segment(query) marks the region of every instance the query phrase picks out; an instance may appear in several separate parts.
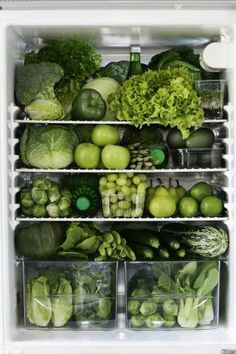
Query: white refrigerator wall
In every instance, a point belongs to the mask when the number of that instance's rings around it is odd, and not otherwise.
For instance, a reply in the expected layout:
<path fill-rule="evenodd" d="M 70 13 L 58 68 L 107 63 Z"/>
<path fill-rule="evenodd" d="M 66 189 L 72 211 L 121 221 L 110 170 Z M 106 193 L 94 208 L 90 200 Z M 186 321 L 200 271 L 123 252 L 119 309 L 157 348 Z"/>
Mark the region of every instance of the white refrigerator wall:
<path fill-rule="evenodd" d="M 235 284 L 236 274 L 236 230 L 233 224 L 236 216 L 234 205 L 236 201 L 236 181 L 233 173 L 236 150 L 233 141 L 236 136 L 236 127 L 233 123 L 235 114 L 233 110 L 230 114 L 228 148 L 229 170 L 226 174 L 227 183 L 229 218 L 227 225 L 230 231 L 230 250 L 228 274 L 224 274 L 226 287 L 222 294 L 225 298 L 221 300 L 226 310 L 222 319 L 219 329 L 207 331 L 177 331 L 143 332 L 128 331 L 122 328 L 109 332 L 93 332 L 33 331 L 26 330 L 18 323 L 16 291 L 17 285 L 17 276 L 15 260 L 14 242 L 15 212 L 14 195 L 17 190 L 17 176 L 14 171 L 14 130 L 15 126 L 12 120 L 14 108 L 10 106 L 14 100 L 14 74 L 15 64 L 21 56 L 21 51 L 25 42 L 33 42 L 39 37 L 52 37 L 56 35 L 82 33 L 94 41 L 95 45 L 102 51 L 105 46 L 106 55 L 117 57 L 132 44 L 141 44 L 145 52 L 154 54 L 161 47 L 185 43 L 191 45 L 191 37 L 193 45 L 203 45 L 223 33 L 233 45 L 232 60 L 236 63 L 235 29 L 236 19 L 236 11 L 199 11 L 117 10 L 104 10 L 44 11 L 1 11 L 0 16 L 1 26 L 0 49 L 1 57 L 0 66 L 1 117 L 0 121 L 1 153 L 1 257 L 0 269 L 2 273 L 3 297 L 3 306 L 0 327 L 3 318 L 3 331 L 5 354 L 37 354 L 54 352 L 60 354 L 67 352 L 74 354 L 80 352 L 84 354 L 96 353 L 101 354 L 135 353 L 140 354 L 147 351 L 151 354 L 187 354 L 191 353 L 214 354 L 219 353 L 223 349 L 236 348 L 236 288 Z M 229 85 L 229 100 L 232 107 L 236 104 L 235 99 L 236 87 L 235 68 L 229 68 L 226 74 Z"/>

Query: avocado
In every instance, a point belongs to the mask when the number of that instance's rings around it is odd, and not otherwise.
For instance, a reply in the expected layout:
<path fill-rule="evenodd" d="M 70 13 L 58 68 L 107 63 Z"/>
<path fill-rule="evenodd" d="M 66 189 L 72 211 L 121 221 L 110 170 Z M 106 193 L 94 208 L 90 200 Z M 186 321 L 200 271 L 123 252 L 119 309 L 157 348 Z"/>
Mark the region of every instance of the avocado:
<path fill-rule="evenodd" d="M 186 147 L 189 148 L 211 148 L 214 143 L 215 139 L 215 137 L 213 131 L 207 128 L 200 128 L 198 129 L 193 131 L 190 135 L 186 140 Z"/>
<path fill-rule="evenodd" d="M 166 141 L 169 148 L 177 149 L 186 147 L 185 146 L 185 140 L 182 139 L 182 135 L 180 131 L 176 128 L 172 128 L 169 132 L 166 138 Z"/>

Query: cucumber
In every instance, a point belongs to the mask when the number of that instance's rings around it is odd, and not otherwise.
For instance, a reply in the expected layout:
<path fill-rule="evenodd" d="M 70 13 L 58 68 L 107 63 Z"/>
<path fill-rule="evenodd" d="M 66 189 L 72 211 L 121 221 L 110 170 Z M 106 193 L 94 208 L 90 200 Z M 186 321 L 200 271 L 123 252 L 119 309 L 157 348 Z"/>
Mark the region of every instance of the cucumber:
<path fill-rule="evenodd" d="M 148 246 L 158 249 L 160 245 L 160 242 L 158 238 L 156 233 L 149 230 L 141 229 L 136 229 L 138 230 L 132 229 L 127 229 L 122 231 L 122 237 L 126 238 L 128 242 L 134 242 Z"/>
<path fill-rule="evenodd" d="M 211 148 L 214 143 L 215 139 L 215 137 L 213 131 L 207 128 L 199 128 L 191 133 L 189 137 L 186 140 L 186 147 L 189 148 Z"/>
<path fill-rule="evenodd" d="M 132 242 L 133 243 L 129 243 L 129 245 L 134 252 L 136 256 L 137 260 L 150 260 L 154 258 L 154 253 L 152 248 L 151 247 L 136 243 Z"/>

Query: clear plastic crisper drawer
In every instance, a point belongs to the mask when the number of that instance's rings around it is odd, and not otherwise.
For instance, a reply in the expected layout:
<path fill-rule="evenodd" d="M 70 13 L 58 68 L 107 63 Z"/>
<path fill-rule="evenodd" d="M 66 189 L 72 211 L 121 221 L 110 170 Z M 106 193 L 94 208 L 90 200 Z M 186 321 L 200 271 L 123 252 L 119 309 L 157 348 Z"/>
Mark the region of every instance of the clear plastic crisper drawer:
<path fill-rule="evenodd" d="M 219 320 L 219 284 L 220 262 L 205 262 L 187 261 L 161 262 L 126 262 L 126 302 L 127 306 L 126 311 L 126 324 L 129 329 L 136 330 L 154 330 L 209 329 L 217 328 Z"/>
<path fill-rule="evenodd" d="M 171 150 L 174 168 L 219 168 L 224 165 L 224 161 L 222 161 L 222 156 L 224 152 L 224 148 L 216 146 L 212 148 L 203 148 L 181 149 L 175 149 Z"/>
<path fill-rule="evenodd" d="M 48 329 L 100 330 L 110 330 L 116 328 L 117 300 L 117 262 L 100 262 L 48 261 L 23 261 L 23 287 L 24 309 L 24 324 L 27 329 Z"/>

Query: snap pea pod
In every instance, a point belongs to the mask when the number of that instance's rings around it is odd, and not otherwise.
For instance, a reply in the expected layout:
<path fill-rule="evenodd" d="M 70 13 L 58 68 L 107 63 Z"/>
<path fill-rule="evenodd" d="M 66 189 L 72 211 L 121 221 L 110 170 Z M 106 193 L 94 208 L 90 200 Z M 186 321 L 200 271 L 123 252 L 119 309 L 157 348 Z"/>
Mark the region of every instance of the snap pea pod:
<path fill-rule="evenodd" d="M 116 243 L 116 244 L 120 245 L 121 243 L 121 236 L 119 235 L 120 234 L 115 231 L 111 231 L 111 233 L 114 237 L 114 239 Z"/>

